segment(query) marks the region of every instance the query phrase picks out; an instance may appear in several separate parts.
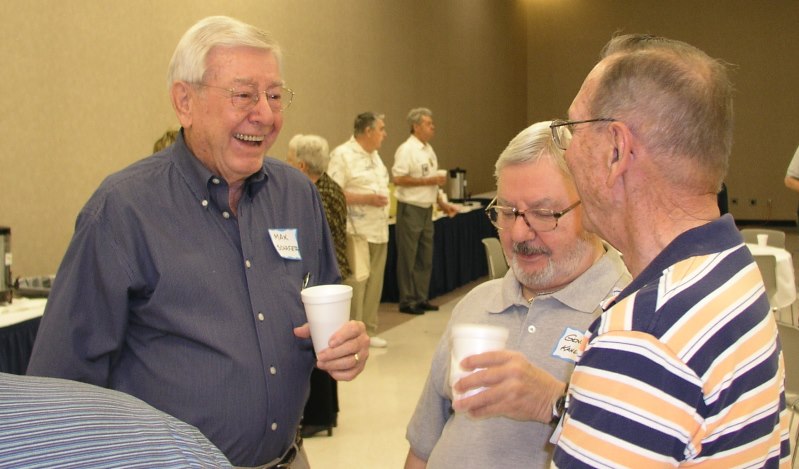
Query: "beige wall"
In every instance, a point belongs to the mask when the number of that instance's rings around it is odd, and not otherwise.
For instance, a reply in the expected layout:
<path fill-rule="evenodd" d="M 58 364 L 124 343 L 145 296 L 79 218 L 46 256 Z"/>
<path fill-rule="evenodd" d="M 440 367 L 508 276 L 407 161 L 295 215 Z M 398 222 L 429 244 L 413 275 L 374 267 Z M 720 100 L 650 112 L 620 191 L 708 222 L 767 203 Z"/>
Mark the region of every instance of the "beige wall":
<path fill-rule="evenodd" d="M 354 116 L 367 109 L 386 113 L 389 136 L 380 153 L 390 167 L 396 147 L 408 135 L 404 118 L 409 108 L 424 105 L 434 110 L 438 134 L 433 142 L 443 167 L 465 167 L 471 192 L 493 190 L 492 163 L 508 141 L 528 123 L 563 115 L 602 46 L 614 31 L 655 33 L 686 40 L 738 66 L 733 78 L 736 84 L 736 139 L 727 183 L 740 205 L 730 207 L 737 218 L 792 220 L 798 198 L 782 187 L 782 177 L 799 139 L 799 0 L 670 0 L 235 0 L 144 0 L 129 2 L 31 0 L 5 3 L 0 26 L 0 225 L 12 227 L 15 277 L 54 273 L 71 236 L 76 213 L 105 176 L 149 154 L 155 139 L 176 122 L 166 96 L 165 71 L 175 44 L 186 29 L 204 15 L 228 14 L 270 30 L 285 48 L 285 79 L 298 94 L 280 137 L 270 154 L 283 158 L 288 139 L 295 133 L 319 133 L 335 145 L 348 138 Z M 749 198 L 759 199 L 756 208 L 748 207 Z"/>
<path fill-rule="evenodd" d="M 12 227 L 15 277 L 54 273 L 71 236 L 77 212 L 105 176 L 149 154 L 156 139 L 176 121 L 168 101 L 164 74 L 175 45 L 184 31 L 200 18 L 214 14 L 230 15 L 270 30 L 285 49 L 285 79 L 298 94 L 280 137 L 270 154 L 283 158 L 289 138 L 296 133 L 319 133 L 336 146 L 349 137 L 355 115 L 368 109 L 385 113 L 389 135 L 380 154 L 390 167 L 396 147 L 409 135 L 404 117 L 410 108 L 423 105 L 433 109 L 438 134 L 433 142 L 443 167 L 465 167 L 472 187 L 484 191 L 493 187 L 490 169 L 497 154 L 525 122 L 526 108 L 524 66 L 526 56 L 523 5 L 514 1 L 472 0 L 283 0 L 195 1 L 161 0 L 126 2 L 35 0 L 5 3 L 0 28 L 0 57 L 2 61 L 0 87 L 0 225 Z"/>
<path fill-rule="evenodd" d="M 596 62 L 600 50 L 615 31 L 649 33 L 682 40 L 698 46 L 713 56 L 736 65 L 732 77 L 736 88 L 735 103 L 736 119 L 733 150 L 726 182 L 731 200 L 737 198 L 738 204 L 729 206 L 737 220 L 794 220 L 798 197 L 783 186 L 786 168 L 799 143 L 799 0 L 671 0 L 529 0 L 528 33 L 528 118 L 530 122 L 556 116 L 563 116 L 587 73 Z M 757 206 L 750 206 L 749 199 L 757 199 Z"/>

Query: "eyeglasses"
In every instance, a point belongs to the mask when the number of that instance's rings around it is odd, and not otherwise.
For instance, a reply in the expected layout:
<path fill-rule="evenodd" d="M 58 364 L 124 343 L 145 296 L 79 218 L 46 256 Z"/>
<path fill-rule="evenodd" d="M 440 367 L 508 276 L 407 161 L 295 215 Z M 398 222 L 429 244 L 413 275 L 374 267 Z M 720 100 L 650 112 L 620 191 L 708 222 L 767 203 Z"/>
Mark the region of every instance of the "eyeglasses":
<path fill-rule="evenodd" d="M 575 125 L 584 123 L 607 122 L 615 122 L 617 119 L 609 118 L 597 118 L 593 119 L 571 121 L 555 120 L 551 123 L 550 127 L 552 138 L 557 147 L 564 151 L 567 150 L 570 144 Z M 567 129 L 563 129 L 564 125 Z"/>
<path fill-rule="evenodd" d="M 556 229 L 558 225 L 559 219 L 579 205 L 581 203 L 580 199 L 568 207 L 560 211 L 555 211 L 548 209 L 530 209 L 521 211 L 512 207 L 497 205 L 497 200 L 495 197 L 485 210 L 486 214 L 493 225 L 500 230 L 511 228 L 515 222 L 517 217 L 521 217 L 529 228 L 538 232 L 548 232 Z"/>
<path fill-rule="evenodd" d="M 247 111 L 253 109 L 260 99 L 262 93 L 267 100 L 269 106 L 273 112 L 282 112 L 289 108 L 294 99 L 294 92 L 290 89 L 284 86 L 274 87 L 268 90 L 262 91 L 258 91 L 255 86 L 246 86 L 242 89 L 228 88 L 199 83 L 199 86 L 218 89 L 226 91 L 230 94 L 231 103 L 234 108 Z"/>

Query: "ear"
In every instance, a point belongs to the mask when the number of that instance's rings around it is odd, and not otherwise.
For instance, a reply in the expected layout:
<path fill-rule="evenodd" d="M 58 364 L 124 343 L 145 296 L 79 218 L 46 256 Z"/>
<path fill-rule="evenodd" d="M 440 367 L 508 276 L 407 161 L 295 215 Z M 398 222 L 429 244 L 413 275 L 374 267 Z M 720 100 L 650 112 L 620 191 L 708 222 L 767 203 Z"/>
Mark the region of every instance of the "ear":
<path fill-rule="evenodd" d="M 194 94 L 191 85 L 181 81 L 173 83 L 170 92 L 173 108 L 182 127 L 187 129 L 191 127 L 192 119 L 192 112 L 194 105 Z"/>
<path fill-rule="evenodd" d="M 607 159 L 607 166 L 609 170 L 606 186 L 611 187 L 619 183 L 624 174 L 630 169 L 631 165 L 634 161 L 634 155 L 632 149 L 633 140 L 632 135 L 627 126 L 620 122 L 612 122 L 609 126 L 613 148 L 608 154 Z"/>

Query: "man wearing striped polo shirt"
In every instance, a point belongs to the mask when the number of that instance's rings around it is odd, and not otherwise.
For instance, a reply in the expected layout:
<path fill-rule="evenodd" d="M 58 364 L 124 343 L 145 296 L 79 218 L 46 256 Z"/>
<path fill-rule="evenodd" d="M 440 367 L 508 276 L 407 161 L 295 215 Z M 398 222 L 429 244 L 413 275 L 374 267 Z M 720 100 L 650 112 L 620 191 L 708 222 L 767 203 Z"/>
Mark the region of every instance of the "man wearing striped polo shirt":
<path fill-rule="evenodd" d="M 720 216 L 715 196 L 726 173 L 732 140 L 732 88 L 724 64 L 683 42 L 648 36 L 619 36 L 606 45 L 600 63 L 591 71 L 569 109 L 569 122 L 552 123 L 553 139 L 563 149 L 582 200 L 587 225 L 621 251 L 634 281 L 609 304 L 588 331 L 567 392 L 567 413 L 556 436 L 555 467 L 787 467 L 789 450 L 784 394 L 784 369 L 775 325 L 759 271 L 730 215 Z M 561 400 L 548 396 L 552 404 Z"/>

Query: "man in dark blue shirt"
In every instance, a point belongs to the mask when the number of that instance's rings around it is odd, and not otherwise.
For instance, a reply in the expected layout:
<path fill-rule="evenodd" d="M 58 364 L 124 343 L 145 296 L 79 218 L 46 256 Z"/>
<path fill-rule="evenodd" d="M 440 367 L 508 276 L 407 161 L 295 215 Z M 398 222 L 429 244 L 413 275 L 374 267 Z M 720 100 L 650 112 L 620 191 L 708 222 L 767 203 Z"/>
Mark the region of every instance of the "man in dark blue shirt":
<path fill-rule="evenodd" d="M 264 155 L 277 137 L 293 95 L 280 76 L 280 48 L 265 32 L 227 17 L 209 17 L 194 25 L 180 40 L 169 67 L 171 100 L 182 128 L 176 144 L 107 178 L 79 214 L 73 239 L 56 276 L 28 370 L 32 374 L 75 379 L 123 391 L 199 428 L 237 466 L 268 466 L 294 459 L 298 451 L 295 435 L 309 388 L 309 377 L 314 364 L 338 380 L 351 380 L 363 370 L 370 341 L 361 322 L 350 321 L 331 338 L 329 347 L 315 357 L 299 292 L 303 286 L 339 282 L 334 246 L 318 194 L 311 181 L 294 168 Z"/>

